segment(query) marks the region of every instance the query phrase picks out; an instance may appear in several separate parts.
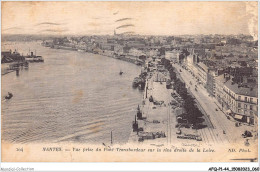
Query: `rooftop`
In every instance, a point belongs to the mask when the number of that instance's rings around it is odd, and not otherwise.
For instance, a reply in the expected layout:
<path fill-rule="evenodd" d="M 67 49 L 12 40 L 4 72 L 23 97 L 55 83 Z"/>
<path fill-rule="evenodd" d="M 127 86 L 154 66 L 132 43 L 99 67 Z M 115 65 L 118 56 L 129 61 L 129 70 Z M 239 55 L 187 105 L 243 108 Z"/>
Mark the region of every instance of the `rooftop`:
<path fill-rule="evenodd" d="M 226 81 L 225 77 L 224 79 L 224 74 L 223 74 L 221 75 L 220 75 L 214 78 L 216 79 L 216 80 L 222 83 L 225 83 Z"/>
<path fill-rule="evenodd" d="M 251 88 L 243 87 L 239 87 L 238 84 L 234 83 L 232 85 L 232 81 L 230 80 L 229 80 L 223 84 L 225 84 L 225 86 L 226 86 L 235 93 L 239 95 L 243 95 L 253 97 L 258 97 L 258 93 L 257 84 L 256 86 L 252 88 L 251 86 Z"/>

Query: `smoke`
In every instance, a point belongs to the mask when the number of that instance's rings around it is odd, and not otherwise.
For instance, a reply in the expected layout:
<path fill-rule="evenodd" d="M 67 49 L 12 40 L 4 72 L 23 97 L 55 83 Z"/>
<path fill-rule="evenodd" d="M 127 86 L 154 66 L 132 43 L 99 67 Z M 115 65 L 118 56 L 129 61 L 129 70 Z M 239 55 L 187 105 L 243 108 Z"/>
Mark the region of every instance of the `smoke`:
<path fill-rule="evenodd" d="M 116 28 L 116 29 L 130 27 L 134 27 L 134 25 L 132 24 L 124 24 L 126 25 L 122 25 Z"/>

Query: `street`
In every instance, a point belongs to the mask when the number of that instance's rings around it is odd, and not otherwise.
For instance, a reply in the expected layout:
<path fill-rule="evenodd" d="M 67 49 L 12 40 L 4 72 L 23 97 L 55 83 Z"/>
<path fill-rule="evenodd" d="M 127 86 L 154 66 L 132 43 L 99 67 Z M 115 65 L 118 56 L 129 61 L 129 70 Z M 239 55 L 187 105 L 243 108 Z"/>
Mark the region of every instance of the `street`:
<path fill-rule="evenodd" d="M 199 129 L 198 131 L 201 135 L 203 139 L 206 143 L 213 144 L 217 144 L 221 143 L 221 144 L 238 142 L 244 140 L 241 135 L 245 130 L 253 131 L 253 127 L 251 126 L 243 125 L 239 127 L 235 127 L 235 122 L 227 119 L 226 115 L 219 109 L 220 105 L 218 107 L 217 105 L 218 103 L 216 99 L 209 95 L 206 90 L 202 85 L 196 83 L 196 79 L 186 70 L 182 68 L 178 65 L 173 63 L 173 67 L 175 67 L 184 81 L 185 81 L 186 85 L 187 86 L 189 91 L 193 94 L 196 99 L 198 106 L 202 112 L 205 116 L 206 115 L 205 119 L 208 120 L 207 123 L 212 123 L 213 127 L 209 126 L 203 129 Z M 197 92 L 195 89 L 195 83 L 197 86 Z M 182 72 L 179 72 L 181 68 Z M 189 83 L 191 82 L 192 84 Z"/>

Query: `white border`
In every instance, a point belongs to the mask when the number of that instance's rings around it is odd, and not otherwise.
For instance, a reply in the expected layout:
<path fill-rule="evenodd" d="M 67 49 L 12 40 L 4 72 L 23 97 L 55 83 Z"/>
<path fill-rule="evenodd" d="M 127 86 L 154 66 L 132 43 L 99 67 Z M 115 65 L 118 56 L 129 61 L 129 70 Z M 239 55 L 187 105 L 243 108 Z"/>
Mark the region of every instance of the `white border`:
<path fill-rule="evenodd" d="M 217 168 L 222 167 L 223 170 L 226 166 L 230 169 L 233 167 L 248 167 L 252 168 L 255 167 L 259 167 L 259 159 L 258 162 L 252 163 L 194 163 L 177 163 L 173 162 L 165 163 L 130 163 L 125 162 L 115 163 L 73 163 L 75 162 L 66 163 L 18 163 L 0 162 L 0 168 L 6 168 L 10 171 L 21 171 L 21 168 L 34 168 L 34 171 L 207 171 L 211 167 L 215 167 Z M 260 11 L 259 0 L 258 2 L 258 29 L 259 27 L 259 17 Z M 214 0 L 217 1 L 238 1 L 236 0 Z M 241 1 L 257 1 L 255 0 L 238 0 Z M 210 1 L 208 0 L 194 0 L 197 1 Z M 180 0 L 183 1 L 195 1 L 193 0 Z M 97 1 L 109 1 L 107 0 L 95 0 Z M 258 140 L 258 151 L 259 149 L 259 138 Z M 21 1 L 19 0 L 8 0 L 11 1 Z M 260 53 L 260 49 L 258 48 L 258 54 Z M 140 0 L 131 0 L 134 1 L 142 1 Z M 260 73 L 258 70 L 258 78 Z M 65 1 L 63 0 L 55 0 L 58 1 Z M 75 0 L 78 1 L 85 1 L 83 0 Z M 260 67 L 259 62 L 257 67 Z M 259 30 L 258 32 L 258 39 L 259 37 Z M 258 91 L 260 87 L 258 84 Z M 260 130 L 258 127 L 258 134 Z M 258 158 L 259 158 L 259 150 L 258 152 Z M 43 0 L 46 1 L 52 1 L 50 0 Z M 144 1 L 150 1 L 148 0 L 141 0 Z M 2 2 L 7 0 L 1 0 Z M 94 0 L 88 0 L 93 2 Z M 259 41 L 257 46 L 259 47 Z M 1 159 L 1 153 L 0 155 L 0 161 Z M 30 0 L 33 1 L 38 1 L 36 0 Z M 116 1 L 121 1 L 119 0 L 113 0 Z M 0 22 L 1 24 L 1 17 Z M 1 91 L 1 84 L 0 89 Z M 1 117 L 0 122 L 1 124 Z M 0 37 L 1 40 L 1 34 Z M 1 47 L 1 41 L 0 44 Z M 177 0 L 172 0 L 175 1 Z M 0 7 L 1 9 L 1 4 Z M 1 135 L 0 139 L 1 140 Z M 1 146 L 1 141 L 0 143 Z"/>

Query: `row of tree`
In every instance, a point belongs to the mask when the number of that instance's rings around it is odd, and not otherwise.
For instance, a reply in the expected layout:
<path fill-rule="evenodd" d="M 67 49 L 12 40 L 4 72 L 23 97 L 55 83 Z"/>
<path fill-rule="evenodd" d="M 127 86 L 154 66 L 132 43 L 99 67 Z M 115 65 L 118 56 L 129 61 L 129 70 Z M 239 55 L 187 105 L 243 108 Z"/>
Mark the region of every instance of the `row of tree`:
<path fill-rule="evenodd" d="M 185 83 L 180 80 L 177 76 L 176 69 L 171 65 L 170 60 L 164 58 L 160 60 L 162 61 L 161 62 L 169 72 L 170 74 L 171 82 L 172 80 L 174 84 L 174 88 L 179 95 L 181 96 L 184 101 L 184 107 L 186 111 L 187 114 L 185 114 L 189 123 L 194 125 L 198 125 L 201 121 L 201 118 L 203 115 L 196 105 L 194 99 L 190 93 L 189 95 L 187 88 L 185 87 Z"/>

